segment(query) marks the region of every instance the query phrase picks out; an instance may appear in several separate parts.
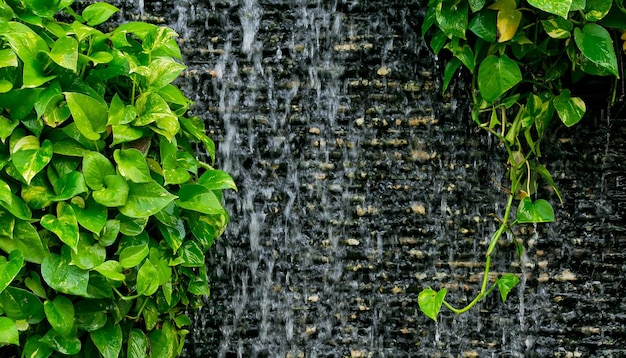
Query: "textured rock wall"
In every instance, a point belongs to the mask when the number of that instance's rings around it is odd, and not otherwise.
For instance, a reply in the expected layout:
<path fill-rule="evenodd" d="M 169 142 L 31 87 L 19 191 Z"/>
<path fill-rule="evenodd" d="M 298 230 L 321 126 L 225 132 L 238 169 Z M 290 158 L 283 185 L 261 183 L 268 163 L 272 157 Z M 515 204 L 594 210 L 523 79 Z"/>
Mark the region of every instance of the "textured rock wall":
<path fill-rule="evenodd" d="M 517 235 L 529 249 L 519 261 L 511 244 L 505 242 L 498 248 L 494 272 L 516 271 L 525 279 L 504 305 L 495 294 L 465 316 L 444 314 L 437 326 L 417 311 L 417 294 L 424 286 L 447 287 L 454 302 L 470 300 L 477 291 L 485 247 L 506 198 L 493 182 L 502 180 L 504 172 L 502 151 L 470 122 L 463 89 L 457 84 L 454 95 L 440 95 L 438 88 L 441 69 L 419 36 L 423 1 L 200 0 L 158 1 L 119 2 L 122 20 L 142 19 L 171 26 L 179 33 L 189 69 L 179 83 L 196 103 L 193 112 L 205 119 L 218 145 L 218 166 L 233 173 L 241 191 L 226 197 L 232 216 L 231 225 L 210 256 L 212 295 L 195 319 L 186 355 L 202 357 L 286 357 L 553 356 L 558 357 L 625 356 L 626 302 L 623 298 L 626 238 L 622 221 L 626 210 L 624 158 L 626 122 L 596 113 L 575 129 L 557 129 L 544 148 L 546 165 L 551 169 L 565 200 L 553 224 L 521 228 Z"/>

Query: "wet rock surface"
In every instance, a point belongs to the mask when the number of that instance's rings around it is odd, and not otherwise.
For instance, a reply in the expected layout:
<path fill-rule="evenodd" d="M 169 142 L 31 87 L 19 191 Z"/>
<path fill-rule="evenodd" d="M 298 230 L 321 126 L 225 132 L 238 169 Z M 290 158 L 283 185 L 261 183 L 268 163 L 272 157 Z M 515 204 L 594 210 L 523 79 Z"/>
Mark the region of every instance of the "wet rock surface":
<path fill-rule="evenodd" d="M 123 9 L 120 21 L 141 19 L 173 27 L 179 34 L 188 70 L 178 83 L 196 103 L 193 112 L 206 120 L 218 148 L 218 166 L 232 173 L 241 191 L 227 194 L 226 200 L 232 216 L 230 227 L 209 255 L 212 295 L 194 319 L 185 354 L 190 357 L 346 357 L 493 356 L 616 357 L 626 355 L 626 301 L 623 296 L 626 240 L 623 218 L 626 213 L 626 173 L 623 162 L 626 152 L 626 121 L 595 111 L 577 128 L 554 130 L 544 146 L 544 162 L 552 172 L 565 200 L 554 224 L 520 227 L 515 239 L 523 240 L 527 250 L 520 260 L 513 245 L 504 241 L 497 250 L 494 272 L 516 272 L 525 279 L 504 304 L 496 293 L 469 313 L 458 317 L 445 312 L 437 325 L 417 310 L 417 293 L 426 286 L 449 288 L 449 298 L 459 305 L 472 299 L 477 290 L 486 243 L 504 210 L 505 196 L 495 183 L 504 181 L 503 151 L 470 121 L 462 84 L 456 84 L 453 95 L 441 95 L 438 88 L 442 69 L 419 35 L 424 1 L 189 0 L 112 2 Z M 544 197 L 556 203 L 556 195 L 543 189 Z"/>

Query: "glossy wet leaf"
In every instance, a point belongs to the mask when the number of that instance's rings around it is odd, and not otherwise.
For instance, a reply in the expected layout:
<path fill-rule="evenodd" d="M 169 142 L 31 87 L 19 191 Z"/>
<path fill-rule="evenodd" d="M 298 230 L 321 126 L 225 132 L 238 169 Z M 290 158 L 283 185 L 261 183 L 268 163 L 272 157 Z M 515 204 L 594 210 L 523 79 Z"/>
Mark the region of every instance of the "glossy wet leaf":
<path fill-rule="evenodd" d="M 447 290 L 444 288 L 438 291 L 436 291 L 431 288 L 428 288 L 421 291 L 418 295 L 418 305 L 421 311 L 427 316 L 437 322 L 437 317 L 443 303 Z"/>
<path fill-rule="evenodd" d="M 226 212 L 219 215 L 207 215 L 196 213 L 188 213 L 185 215 L 189 217 L 189 225 L 193 235 L 203 246 L 205 250 L 211 247 L 215 239 L 222 234 L 229 220 L 229 218 Z"/>
<path fill-rule="evenodd" d="M 0 205 L 13 215 L 18 218 L 24 220 L 30 220 L 32 216 L 31 212 L 29 208 L 25 203 L 22 198 L 15 195 L 11 190 L 10 186 L 5 182 L 0 179 Z"/>
<path fill-rule="evenodd" d="M 71 253 L 72 260 L 71 263 L 84 270 L 89 270 L 104 263 L 106 256 L 106 249 L 94 241 L 90 234 L 85 233 L 81 233 L 80 240 L 79 239 L 77 250 Z"/>
<path fill-rule="evenodd" d="M 65 97 L 75 123 L 78 129 L 83 136 L 90 140 L 99 140 L 102 133 L 105 133 L 108 115 L 108 107 L 100 101 L 90 96 L 81 93 L 65 92 Z"/>
<path fill-rule="evenodd" d="M 537 8 L 546 12 L 560 16 L 564 18 L 567 18 L 570 8 L 572 4 L 572 0 L 528 0 L 528 3 L 536 8 Z"/>
<path fill-rule="evenodd" d="M 492 102 L 522 81 L 522 75 L 519 67 L 516 62 L 512 60 L 504 54 L 499 57 L 494 55 L 489 56 L 483 60 L 479 67 L 478 74 L 478 87 L 483 98 L 488 102 Z"/>
<path fill-rule="evenodd" d="M 0 295 L 0 303 L 6 316 L 16 321 L 19 320 L 24 320 L 30 324 L 36 324 L 42 321 L 45 317 L 43 304 L 37 296 L 26 290 L 19 288 L 8 286 Z"/>
<path fill-rule="evenodd" d="M 204 124 L 200 118 L 196 117 L 186 118 L 182 117 L 179 118 L 180 124 L 182 129 L 188 133 L 194 138 L 202 142 L 212 162 L 216 161 L 215 160 L 215 145 L 212 139 L 208 137 L 205 133 L 205 129 Z"/>
<path fill-rule="evenodd" d="M 44 39 L 26 25 L 18 22 L 9 22 L 7 25 L 9 30 L 2 33 L 0 36 L 6 40 L 11 48 L 23 63 L 23 86 L 26 88 L 32 88 L 39 87 L 56 76 L 46 76 L 42 62 L 38 60 L 38 52 L 48 53 L 49 49 Z"/>
<path fill-rule="evenodd" d="M 617 60 L 611 36 L 606 29 L 601 26 L 594 23 L 589 23 L 584 26 L 582 30 L 578 27 L 574 29 L 574 37 L 576 45 L 582 55 L 586 59 L 599 68 L 619 78 Z"/>
<path fill-rule="evenodd" d="M 478 13 L 473 17 L 468 26 L 468 29 L 474 33 L 475 35 L 488 42 L 495 42 L 497 37 L 497 13 L 489 11 L 485 12 L 484 11 Z"/>
<path fill-rule="evenodd" d="M 55 254 L 49 254 L 43 261 L 41 265 L 41 273 L 44 280 L 50 287 L 57 291 L 68 294 L 80 296 L 86 295 L 89 278 L 89 272 L 70 264 L 70 260 L 62 256 Z"/>
<path fill-rule="evenodd" d="M 86 7 L 83 11 L 81 15 L 87 22 L 88 26 L 93 26 L 98 25 L 106 21 L 114 14 L 120 10 L 112 5 L 105 2 L 97 2 L 99 3 L 94 3 Z"/>
<path fill-rule="evenodd" d="M 447 0 L 443 0 L 437 4 L 437 7 L 435 13 L 437 22 L 442 31 L 449 36 L 454 36 L 465 40 L 465 33 L 468 23 L 468 5 L 466 1 L 460 2 Z"/>
<path fill-rule="evenodd" d="M 190 241 L 185 241 L 179 249 L 178 253 L 183 262 L 182 261 L 182 265 L 186 267 L 204 267 L 205 263 L 205 259 L 203 250 L 200 246 L 196 241 L 188 240 Z"/>
<path fill-rule="evenodd" d="M 151 351 L 150 352 L 150 358 L 174 357 L 176 342 L 170 340 L 164 331 L 159 329 L 154 329 L 149 335 Z"/>
<path fill-rule="evenodd" d="M 25 261 L 40 264 L 44 258 L 48 255 L 48 249 L 44 245 L 37 231 L 31 223 L 19 220 L 15 222 L 14 233 L 14 237 L 20 238 L 17 241 L 12 238 L 0 236 L 0 249 L 6 252 L 11 252 L 14 250 L 19 250 L 23 254 Z"/>
<path fill-rule="evenodd" d="M 213 191 L 208 189 L 204 186 L 199 184 L 186 184 L 181 186 L 181 188 L 178 193 L 179 199 L 176 203 L 180 207 L 184 209 L 201 212 L 207 214 L 218 214 L 223 213 L 224 209 L 219 200 Z"/>
<path fill-rule="evenodd" d="M 41 225 L 46 229 L 52 232 L 63 242 L 76 251 L 79 239 L 79 235 L 78 222 L 72 206 L 64 202 L 59 202 L 57 205 L 57 212 L 56 216 L 49 214 L 43 216 L 40 221 Z"/>
<path fill-rule="evenodd" d="M 81 350 L 82 345 L 80 340 L 74 336 L 65 337 L 60 334 L 53 329 L 50 329 L 40 340 L 40 342 L 45 343 L 55 350 L 65 355 L 73 355 L 78 354 Z"/>
<path fill-rule="evenodd" d="M 157 270 L 150 260 L 145 260 L 139 269 L 137 276 L 137 293 L 141 295 L 150 296 L 156 292 L 159 287 L 159 278 Z"/>
<path fill-rule="evenodd" d="M 125 205 L 119 208 L 120 212 L 124 215 L 133 218 L 144 218 L 153 215 L 165 207 L 177 197 L 155 182 L 151 182 L 138 184 L 136 183 L 129 182 L 129 194 L 127 202 Z"/>
<path fill-rule="evenodd" d="M 183 65 L 168 57 L 161 57 L 154 60 L 149 64 L 150 74 L 148 77 L 148 85 L 157 89 L 159 89 L 169 84 L 178 77 L 187 66 Z"/>
<path fill-rule="evenodd" d="M 120 232 L 121 228 L 121 224 L 119 220 L 115 219 L 110 219 L 112 220 L 107 220 L 104 227 L 100 233 L 97 237 L 99 244 L 104 247 L 107 247 L 111 245 L 116 241 L 117 237 Z"/>
<path fill-rule="evenodd" d="M 93 192 L 93 197 L 96 202 L 106 207 L 117 207 L 125 205 L 128 201 L 129 193 L 129 186 L 125 178 L 120 175 L 114 174 L 116 175 L 108 175 L 103 178 L 104 187 Z"/>
<path fill-rule="evenodd" d="M 137 114 L 135 107 L 131 105 L 126 105 L 121 99 L 117 93 L 116 93 L 111 101 L 108 120 L 108 125 L 122 125 L 131 123 L 136 118 Z"/>
<path fill-rule="evenodd" d="M 496 281 L 496 283 L 501 295 L 502 301 L 505 302 L 509 293 L 521 280 L 515 275 L 510 273 L 506 273 Z"/>
<path fill-rule="evenodd" d="M 64 201 L 72 198 L 87 191 L 87 189 L 83 175 L 77 171 L 73 171 L 55 180 L 53 184 L 56 195 L 53 200 L 56 201 Z"/>
<path fill-rule="evenodd" d="M 542 223 L 554 221 L 554 212 L 550 203 L 543 199 L 539 199 L 533 202 L 530 197 L 526 197 L 520 201 L 517 211 L 517 219 L 518 223 Z"/>
<path fill-rule="evenodd" d="M 127 350 L 127 358 L 144 358 L 148 357 L 148 353 L 147 355 L 149 344 L 148 339 L 144 332 L 138 329 L 132 329 L 129 335 Z"/>
<path fill-rule="evenodd" d="M 12 150 L 12 161 L 18 171 L 27 183 L 30 183 L 33 177 L 46 167 L 47 164 L 51 161 L 53 153 L 52 143 L 48 140 L 45 140 L 40 144 L 38 139 L 33 136 L 25 136 L 16 143 Z"/>
<path fill-rule="evenodd" d="M 585 19 L 591 22 L 595 22 L 602 19 L 607 16 L 611 9 L 613 2 L 612 0 L 586 0 L 585 13 Z"/>
<path fill-rule="evenodd" d="M 0 293 L 11 283 L 20 271 L 24 265 L 24 257 L 20 250 L 14 250 L 9 254 L 8 258 L 1 254 L 0 255 Z"/>
<path fill-rule="evenodd" d="M 83 201 L 82 205 L 78 205 L 74 200 L 71 205 L 74 210 L 78 223 L 84 228 L 96 234 L 100 234 L 106 223 L 108 211 L 106 207 L 94 201 L 93 198 L 89 198 L 87 201 Z M 77 202 L 83 200 L 81 199 L 75 201 Z"/>
<path fill-rule="evenodd" d="M 188 288 L 187 286 L 187 291 L 192 294 L 198 296 L 210 296 L 210 288 L 206 279 L 206 273 L 202 272 L 202 273 L 191 278 L 190 277 Z M 204 268 L 199 270 L 204 272 Z"/>
<path fill-rule="evenodd" d="M 48 300 L 44 302 L 44 311 L 48 321 L 54 330 L 63 336 L 69 336 L 74 325 L 74 307 L 71 301 L 66 297 L 62 295 L 57 295 L 52 301 Z"/>
<path fill-rule="evenodd" d="M 557 39 L 565 39 L 570 37 L 573 29 L 573 24 L 571 21 L 564 19 L 560 17 L 556 17 L 551 19 L 545 20 L 541 20 L 541 23 L 545 31 L 549 37 Z"/>
<path fill-rule="evenodd" d="M 212 170 L 207 170 L 198 178 L 197 183 L 201 185 L 210 190 L 214 190 L 231 189 L 237 191 L 237 187 L 231 175 L 223 171 L 214 169 Z"/>
<path fill-rule="evenodd" d="M 76 72 L 77 67 L 78 57 L 78 43 L 75 38 L 69 36 L 65 36 L 56 40 L 49 54 L 49 56 L 54 62 L 60 66 L 68 69 Z"/>
<path fill-rule="evenodd" d="M 579 97 L 571 97 L 569 89 L 564 89 L 559 95 L 554 98 L 553 104 L 561 120 L 567 127 L 571 127 L 580 121 L 583 117 L 586 111 L 586 106 L 584 101 Z"/>
<path fill-rule="evenodd" d="M 149 254 L 149 248 L 147 244 L 141 245 L 135 245 L 124 248 L 120 253 L 119 257 L 119 261 L 120 265 L 124 268 L 130 268 L 138 266 Z"/>
<path fill-rule="evenodd" d="M 2 316 L 0 319 L 0 346 L 9 345 L 9 344 L 16 345 L 20 345 L 19 338 L 19 332 L 14 320 L 7 317 Z"/>
<path fill-rule="evenodd" d="M 95 267 L 94 266 L 94 270 L 98 272 L 105 277 L 111 280 L 116 281 L 124 281 L 126 277 L 123 273 L 122 275 L 123 268 L 119 262 L 114 260 L 108 260 Z"/>
<path fill-rule="evenodd" d="M 104 184 L 104 177 L 115 174 L 115 170 L 111 162 L 102 153 L 91 151 L 87 151 L 84 155 L 82 163 L 82 168 L 85 181 L 88 187 L 93 190 L 98 190 L 102 188 Z"/>
<path fill-rule="evenodd" d="M 117 163 L 117 167 L 121 175 L 127 179 L 135 183 L 148 183 L 152 182 L 149 169 L 145 158 L 139 150 L 134 148 L 129 149 L 115 150 L 114 155 L 115 162 Z"/>
<path fill-rule="evenodd" d="M 29 337 L 23 346 L 24 347 L 23 354 L 25 357 L 34 358 L 46 358 L 50 356 L 53 352 L 52 348 L 46 344 L 40 341 L 41 336 L 37 334 Z"/>

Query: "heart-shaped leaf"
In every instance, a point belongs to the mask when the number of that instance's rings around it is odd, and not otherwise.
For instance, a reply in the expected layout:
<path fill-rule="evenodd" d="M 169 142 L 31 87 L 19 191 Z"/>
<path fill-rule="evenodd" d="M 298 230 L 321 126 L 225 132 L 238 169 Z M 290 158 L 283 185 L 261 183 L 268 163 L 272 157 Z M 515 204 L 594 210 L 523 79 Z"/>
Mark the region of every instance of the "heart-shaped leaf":
<path fill-rule="evenodd" d="M 2 307 L 6 316 L 16 321 L 19 320 L 24 320 L 30 324 L 36 324 L 42 321 L 45 317 L 42 303 L 38 297 L 32 293 L 26 290 L 10 286 L 8 286 L 0 295 L 0 299 Z"/>
<path fill-rule="evenodd" d="M 168 57 L 159 57 L 149 63 L 150 73 L 148 77 L 148 82 L 149 86 L 154 88 L 159 89 L 167 85 L 177 78 L 187 66 L 183 65 Z"/>
<path fill-rule="evenodd" d="M 50 180 L 53 184 L 54 190 L 57 195 L 54 197 L 54 201 L 65 201 L 70 199 L 77 195 L 78 195 L 87 191 L 83 174 L 77 171 L 72 171 L 55 180 Z"/>
<path fill-rule="evenodd" d="M 80 197 L 75 197 L 72 201 L 71 207 L 72 206 L 78 222 L 81 226 L 95 234 L 99 234 L 106 224 L 108 211 L 106 207 L 98 203 L 91 197 L 85 201 Z"/>
<path fill-rule="evenodd" d="M 589 23 L 584 26 L 581 31 L 578 27 L 574 29 L 574 37 L 576 45 L 583 56 L 595 65 L 613 75 L 619 77 L 617 58 L 614 49 L 613 43 L 611 36 L 605 28 L 595 23 Z"/>
<path fill-rule="evenodd" d="M 539 199 L 534 202 L 528 197 L 526 197 L 520 201 L 517 212 L 517 219 L 518 223 L 542 223 L 554 221 L 554 212 L 552 206 L 547 200 Z"/>
<path fill-rule="evenodd" d="M 0 206 L 4 207 L 8 211 L 13 215 L 18 218 L 24 220 L 30 220 L 32 216 L 31 212 L 29 208 L 21 198 L 17 196 L 11 191 L 11 187 L 4 181 L 0 180 Z"/>
<path fill-rule="evenodd" d="M 220 214 L 225 211 L 217 197 L 212 190 L 207 189 L 205 186 L 198 184 L 184 184 L 178 192 L 179 199 L 177 203 L 178 206 L 184 209 L 201 212 L 207 214 Z"/>
<path fill-rule="evenodd" d="M 41 265 L 41 273 L 44 280 L 50 287 L 57 291 L 71 295 L 86 296 L 89 277 L 89 272 L 79 268 L 74 265 L 70 265 L 70 259 L 64 257 L 56 254 L 49 254 L 43 261 Z"/>
<path fill-rule="evenodd" d="M 76 252 L 79 239 L 78 221 L 71 205 L 65 202 L 59 202 L 57 205 L 57 216 L 47 214 L 42 217 L 40 221 L 41 225 L 46 229 L 52 232 L 59 237 L 59 239 L 72 248 Z"/>
<path fill-rule="evenodd" d="M 136 183 L 129 182 L 129 194 L 128 199 L 125 205 L 119 208 L 120 212 L 124 215 L 133 218 L 146 218 L 153 215 L 165 207 L 177 197 L 152 180 L 151 182 L 138 184 Z"/>
<path fill-rule="evenodd" d="M 122 336 L 122 330 L 120 324 L 115 324 L 112 320 L 108 320 L 105 326 L 97 330 L 90 332 L 90 338 L 104 358 L 117 358 L 121 350 L 123 337 Z"/>
<path fill-rule="evenodd" d="M 129 246 L 123 249 L 120 253 L 119 257 L 119 261 L 120 265 L 124 268 L 130 268 L 134 267 L 138 265 L 148 256 L 149 252 L 149 248 L 147 244 L 140 245 Z"/>
<path fill-rule="evenodd" d="M 133 329 L 130 333 L 128 340 L 127 349 L 128 350 L 127 355 L 128 357 L 141 358 L 147 358 L 148 344 L 148 340 L 145 334 L 142 330 L 137 329 Z"/>
<path fill-rule="evenodd" d="M 72 258 L 71 263 L 84 270 L 89 270 L 104 263 L 106 256 L 106 249 L 97 243 L 94 244 L 94 241 L 90 234 L 85 233 L 81 233 L 76 252 L 72 251 L 71 256 Z"/>
<path fill-rule="evenodd" d="M 20 342 L 19 341 L 19 332 L 14 320 L 4 316 L 0 318 L 0 346 L 2 346 L 10 344 L 19 346 Z"/>
<path fill-rule="evenodd" d="M 570 97 L 570 89 L 564 89 L 559 95 L 554 98 L 553 104 L 562 122 L 568 127 L 570 127 L 579 122 L 585 114 L 586 108 L 585 102 L 580 97 Z"/>
<path fill-rule="evenodd" d="M 123 273 L 122 275 L 123 268 L 119 262 L 112 260 L 108 260 L 99 265 L 95 267 L 94 266 L 94 270 L 98 272 L 108 279 L 115 281 L 123 281 L 127 278 Z"/>
<path fill-rule="evenodd" d="M 117 164 L 120 174 L 127 179 L 135 183 L 148 183 L 152 181 L 147 163 L 145 158 L 139 150 L 134 148 L 129 149 L 115 150 L 114 154 L 114 158 Z"/>
<path fill-rule="evenodd" d="M 156 292 L 159 287 L 158 272 L 154 265 L 149 260 L 145 260 L 141 266 L 137 274 L 137 283 L 136 285 L 137 293 L 141 295 L 150 296 Z"/>
<path fill-rule="evenodd" d="M 80 340 L 75 336 L 64 337 L 64 336 L 60 334 L 54 329 L 50 329 L 40 340 L 41 341 L 60 353 L 66 355 L 73 355 L 78 354 L 81 350 L 82 345 Z"/>
<path fill-rule="evenodd" d="M 164 141 L 160 143 L 160 153 L 164 176 L 165 180 L 165 184 L 180 184 L 189 181 L 191 175 L 184 169 L 178 167 L 177 154 L 178 151 L 175 139 L 171 142 Z"/>
<path fill-rule="evenodd" d="M 481 62 L 478 73 L 478 86 L 483 99 L 489 102 L 492 102 L 519 83 L 522 79 L 522 75 L 518 65 L 507 56 L 503 54 L 499 57 L 494 55 L 490 55 Z"/>
<path fill-rule="evenodd" d="M 502 301 L 505 302 L 509 293 L 521 280 L 515 275 L 510 273 L 506 273 L 496 281 L 496 283 L 501 295 Z"/>
<path fill-rule="evenodd" d="M 12 238 L 0 236 L 0 249 L 6 252 L 11 252 L 14 250 L 18 250 L 23 254 L 25 261 L 40 264 L 44 258 L 48 255 L 48 251 L 47 246 L 44 246 L 42 240 L 34 226 L 28 222 L 19 220 L 15 221 L 14 233 L 14 237 L 19 238 L 19 241 Z"/>
<path fill-rule="evenodd" d="M 107 247 L 113 244 L 116 240 L 121 228 L 121 224 L 119 220 L 115 219 L 110 219 L 112 220 L 107 220 L 104 227 L 97 239 L 100 245 L 104 247 Z"/>
<path fill-rule="evenodd" d="M 124 177 L 117 175 L 107 175 L 104 179 L 104 188 L 93 192 L 93 197 L 96 202 L 107 207 L 118 207 L 126 204 L 128 199 L 129 191 L 129 186 Z"/>
<path fill-rule="evenodd" d="M 24 258 L 22 253 L 18 250 L 13 250 L 9 255 L 8 259 L 0 254 L 0 293 L 10 284 L 20 271 L 24 265 Z"/>
<path fill-rule="evenodd" d="M 421 291 L 418 295 L 418 305 L 421 311 L 427 316 L 437 322 L 437 317 L 443 303 L 447 290 L 444 288 L 438 291 L 436 291 L 431 288 L 428 288 Z"/>
<path fill-rule="evenodd" d="M 12 150 L 12 161 L 18 171 L 27 183 L 29 183 L 35 175 L 45 168 L 47 164 L 51 161 L 53 153 L 52 144 L 49 140 L 44 140 L 40 147 L 39 140 L 34 136 L 25 136 L 16 143 Z"/>
<path fill-rule="evenodd" d="M 87 186 L 93 190 L 100 190 L 104 184 L 104 177 L 111 175 L 115 175 L 115 170 L 111 162 L 101 153 L 92 151 L 89 151 L 84 154 L 82 165 L 83 173 Z"/>
<path fill-rule="evenodd" d="M 572 0 L 561 0 L 557 1 L 553 0 L 528 0 L 528 3 L 536 8 L 540 9 L 540 10 L 566 18 L 570 10 L 572 4 Z"/>
<path fill-rule="evenodd" d="M 232 189 L 237 191 L 237 187 L 232 177 L 227 173 L 223 171 L 219 170 L 207 170 L 198 178 L 197 183 L 202 185 L 206 188 L 212 190 Z"/>
<path fill-rule="evenodd" d="M 134 106 L 130 105 L 126 105 L 121 99 L 117 93 L 116 93 L 111 101 L 109 114 L 108 121 L 108 125 L 122 125 L 131 123 L 137 116 L 136 110 Z"/>
<path fill-rule="evenodd" d="M 102 102 L 90 96 L 81 93 L 65 92 L 66 100 L 71 112 L 77 128 L 83 136 L 90 140 L 99 140 L 101 133 L 105 133 L 108 114 L 108 107 Z"/>
<path fill-rule="evenodd" d="M 66 337 L 69 336 L 74 325 L 74 307 L 71 301 L 66 297 L 62 295 L 57 295 L 52 301 L 48 300 L 44 302 L 44 311 L 47 319 L 53 329 L 61 335 Z"/>
<path fill-rule="evenodd" d="M 49 53 L 49 57 L 60 66 L 68 69 L 74 71 L 76 71 L 78 59 L 78 43 L 75 38 L 69 36 L 65 36 L 57 39 Z"/>
<path fill-rule="evenodd" d="M 98 2 L 90 5 L 86 7 L 83 11 L 81 15 L 87 22 L 88 26 L 95 26 L 100 24 L 106 21 L 114 14 L 120 10 L 112 5 L 105 2 Z"/>

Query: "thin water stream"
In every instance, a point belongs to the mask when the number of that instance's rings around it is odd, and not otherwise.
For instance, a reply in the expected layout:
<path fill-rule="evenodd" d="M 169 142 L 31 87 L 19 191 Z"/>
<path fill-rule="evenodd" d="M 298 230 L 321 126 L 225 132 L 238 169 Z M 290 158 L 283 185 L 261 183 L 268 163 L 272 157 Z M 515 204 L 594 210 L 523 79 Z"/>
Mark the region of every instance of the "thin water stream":
<path fill-rule="evenodd" d="M 437 325 L 417 311 L 417 292 L 427 286 L 449 288 L 449 298 L 460 305 L 477 293 L 486 244 L 504 210 L 505 196 L 489 177 L 503 180 L 503 153 L 470 123 L 462 81 L 450 96 L 439 94 L 441 69 L 419 33 L 425 1 L 191 0 L 172 2 L 141 0 L 123 3 L 123 21 L 139 16 L 174 27 L 180 34 L 188 70 L 179 83 L 196 104 L 193 111 L 205 120 L 217 144 L 218 167 L 231 172 L 241 190 L 224 198 L 232 216 L 229 228 L 209 255 L 212 295 L 195 317 L 186 354 L 190 357 L 389 357 L 462 356 L 466 357 L 587 356 L 624 353 L 625 302 L 621 297 L 626 240 L 620 218 L 626 213 L 623 166 L 618 159 L 626 149 L 622 136 L 607 133 L 626 133 L 626 124 L 619 120 L 591 122 L 587 135 L 558 130 L 552 139 L 554 172 L 566 200 L 559 213 L 559 224 L 525 228 L 517 236 L 528 247 L 520 262 L 513 244 L 502 242 L 492 269 L 496 272 L 512 271 L 522 275 L 521 291 L 512 292 L 506 304 L 495 294 L 466 315 L 444 314 Z M 580 164 L 576 143 L 586 143 L 587 164 Z"/>

